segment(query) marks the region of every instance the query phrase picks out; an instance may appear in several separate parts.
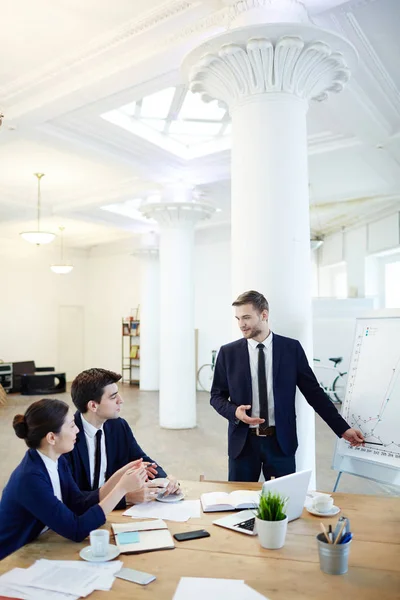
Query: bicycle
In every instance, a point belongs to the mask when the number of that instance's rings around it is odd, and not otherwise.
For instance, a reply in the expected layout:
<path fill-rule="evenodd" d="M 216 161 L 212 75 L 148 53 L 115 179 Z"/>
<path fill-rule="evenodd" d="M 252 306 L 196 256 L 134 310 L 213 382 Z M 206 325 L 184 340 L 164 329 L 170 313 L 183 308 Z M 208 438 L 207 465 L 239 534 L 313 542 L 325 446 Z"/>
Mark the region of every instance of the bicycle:
<path fill-rule="evenodd" d="M 216 350 L 212 350 L 211 357 L 211 363 L 207 363 L 202 365 L 199 369 L 197 373 L 197 381 L 199 386 L 202 390 L 210 393 L 214 374 L 215 364 L 217 352 Z"/>
<path fill-rule="evenodd" d="M 318 368 L 333 371 L 335 373 L 331 375 L 334 377 L 330 387 L 325 385 L 323 381 L 318 381 L 321 387 L 334 403 L 342 404 L 345 396 L 346 384 L 345 375 L 347 375 L 347 372 L 341 372 L 337 367 L 342 361 L 344 357 L 338 357 L 334 358 L 329 358 L 328 360 L 334 363 L 334 367 L 321 364 L 315 365 Z M 313 358 L 315 363 L 321 363 L 320 359 Z"/>

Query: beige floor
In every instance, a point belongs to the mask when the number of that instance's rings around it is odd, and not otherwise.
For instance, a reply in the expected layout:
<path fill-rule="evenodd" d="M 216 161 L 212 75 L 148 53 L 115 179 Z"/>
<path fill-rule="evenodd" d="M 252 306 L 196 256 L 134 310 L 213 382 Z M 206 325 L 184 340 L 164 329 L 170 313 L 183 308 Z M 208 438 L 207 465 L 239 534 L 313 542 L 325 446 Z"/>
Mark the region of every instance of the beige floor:
<path fill-rule="evenodd" d="M 152 458 L 160 462 L 166 471 L 180 478 L 198 480 L 200 474 L 205 474 L 207 479 L 223 480 L 227 478 L 227 422 L 210 407 L 208 393 L 198 393 L 198 427 L 191 430 L 171 430 L 161 429 L 158 424 L 158 394 L 153 392 L 141 392 L 135 387 L 124 384 L 121 388 L 125 399 L 122 415 L 130 424 L 139 443 Z M 20 461 L 26 449 L 24 442 L 16 437 L 11 425 L 14 414 L 23 412 L 29 404 L 39 398 L 16 395 L 8 395 L 6 407 L 0 407 L 0 490 L 2 490 L 12 471 Z M 317 489 L 331 492 L 337 473 L 330 469 L 336 437 L 317 415 L 316 430 L 317 475 Z M 400 494 L 400 488 L 390 488 L 362 478 L 343 474 L 340 485 L 340 491 L 347 492 L 373 494 Z M 69 394 L 61 394 L 57 397 L 70 402 Z"/>

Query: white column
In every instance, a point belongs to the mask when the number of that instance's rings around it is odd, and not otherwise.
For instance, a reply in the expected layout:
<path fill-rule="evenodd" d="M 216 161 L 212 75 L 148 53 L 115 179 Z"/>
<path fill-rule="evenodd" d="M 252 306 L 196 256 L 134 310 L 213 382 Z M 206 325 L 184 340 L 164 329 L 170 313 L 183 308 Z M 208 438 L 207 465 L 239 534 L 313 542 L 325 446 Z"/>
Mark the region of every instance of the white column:
<path fill-rule="evenodd" d="M 160 355 L 160 386 L 159 419 L 161 427 L 175 429 L 192 428 L 196 426 L 196 384 L 195 361 L 194 310 L 194 277 L 193 273 L 194 237 L 194 227 L 196 222 L 211 215 L 215 211 L 211 206 L 194 202 L 162 202 L 142 205 L 141 210 L 144 214 L 157 220 L 160 226 L 160 337 L 159 341 Z"/>
<path fill-rule="evenodd" d="M 192 90 L 200 93 L 205 101 L 215 99 L 228 106 L 232 119 L 232 298 L 249 289 L 255 289 L 265 294 L 270 304 L 270 322 L 272 330 L 300 340 L 310 359 L 312 355 L 311 278 L 306 115 L 309 100 L 324 100 L 329 92 L 339 92 L 350 76 L 345 58 L 355 63 L 356 55 L 353 47 L 338 35 L 321 30 L 307 23 L 307 14 L 302 4 L 296 0 L 225 0 L 231 7 L 233 30 L 208 41 L 190 53 L 183 66 Z M 297 400 L 297 426 L 299 441 L 297 468 L 315 468 L 314 413 L 302 398 Z"/>
<path fill-rule="evenodd" d="M 133 253 L 140 258 L 140 390 L 145 391 L 159 391 L 160 351 L 159 343 L 160 321 L 160 291 L 159 252 L 157 247 L 143 247 Z"/>

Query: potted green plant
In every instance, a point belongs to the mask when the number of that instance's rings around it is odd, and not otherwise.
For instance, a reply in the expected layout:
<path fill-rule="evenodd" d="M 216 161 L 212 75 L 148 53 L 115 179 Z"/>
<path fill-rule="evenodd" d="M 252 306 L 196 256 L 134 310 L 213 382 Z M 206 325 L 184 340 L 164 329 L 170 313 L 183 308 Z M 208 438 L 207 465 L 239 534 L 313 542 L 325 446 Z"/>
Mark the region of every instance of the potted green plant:
<path fill-rule="evenodd" d="M 288 519 L 285 512 L 288 499 L 275 492 L 269 491 L 266 493 L 261 493 L 259 504 L 255 517 L 256 523 L 256 531 L 258 535 L 261 546 L 268 549 L 276 549 L 281 548 L 284 544 L 286 535 Z"/>

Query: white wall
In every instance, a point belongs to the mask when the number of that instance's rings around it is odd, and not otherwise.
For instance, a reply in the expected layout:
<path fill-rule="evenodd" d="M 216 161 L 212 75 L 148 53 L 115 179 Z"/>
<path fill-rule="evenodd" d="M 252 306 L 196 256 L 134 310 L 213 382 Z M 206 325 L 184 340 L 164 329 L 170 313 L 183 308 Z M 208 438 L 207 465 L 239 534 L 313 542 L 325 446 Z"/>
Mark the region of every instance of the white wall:
<path fill-rule="evenodd" d="M 322 365 L 334 366 L 328 359 L 332 357 L 344 357 L 339 369 L 348 372 L 353 347 L 356 318 L 373 309 L 373 299 L 368 298 L 352 299 L 313 298 L 313 331 L 314 357 L 320 360 Z M 313 367 L 317 377 L 325 385 L 331 387 L 335 372 L 327 370 L 315 363 Z"/>
<path fill-rule="evenodd" d="M 395 253 L 400 252 L 400 213 L 396 212 L 390 215 L 360 227 L 356 227 L 327 237 L 324 244 L 319 252 L 320 279 L 323 283 L 320 287 L 320 295 L 332 295 L 332 282 L 337 264 L 346 264 L 348 296 L 361 298 L 365 296 L 374 298 L 374 307 L 378 308 L 384 306 L 383 273 L 384 265 Z"/>
<path fill-rule="evenodd" d="M 67 305 L 81 306 L 85 304 L 86 277 L 86 262 L 85 253 L 73 252 L 72 257 L 75 268 L 68 276 L 56 275 L 50 271 L 49 265 L 53 262 L 54 252 L 53 248 L 31 246 L 24 242 L 26 246 L 14 252 L 0 253 L 1 271 L 0 316 L 0 359 L 11 362 L 35 360 L 37 366 L 52 366 L 62 370 L 58 355 L 58 313 L 60 305 Z"/>
<path fill-rule="evenodd" d="M 130 254 L 128 250 L 115 254 L 107 253 L 106 249 L 100 247 L 90 253 L 87 266 L 86 322 L 85 333 L 85 368 L 102 367 L 121 373 L 121 347 L 122 317 L 130 315 L 132 310 L 139 305 L 140 283 L 140 263 L 138 258 Z"/>
<path fill-rule="evenodd" d="M 22 242 L 27 246 L 18 247 L 14 253 L 0 254 L 2 281 L 0 299 L 0 359 L 11 362 L 34 360 L 38 366 L 53 366 L 60 370 L 66 369 L 59 361 L 59 306 L 83 306 L 85 329 L 83 339 L 84 368 L 100 366 L 121 372 L 121 317 L 131 314 L 131 309 L 139 304 L 139 266 L 137 258 L 131 256 L 128 249 L 120 249 L 114 255 L 107 247 L 89 252 L 68 252 L 75 267 L 70 274 L 62 276 L 51 272 L 49 266 L 53 261 L 54 251 L 51 247 L 35 247 Z M 72 338 L 66 342 L 71 345 L 71 352 L 78 351 Z M 67 374 L 68 381 L 76 374 Z"/>

